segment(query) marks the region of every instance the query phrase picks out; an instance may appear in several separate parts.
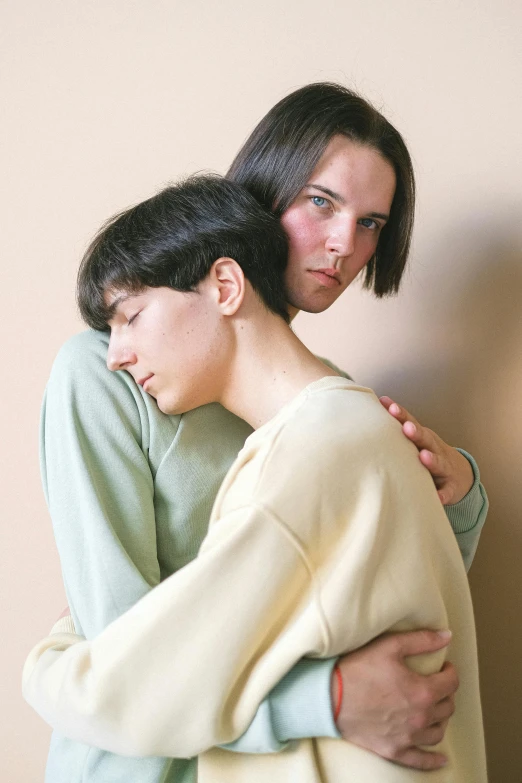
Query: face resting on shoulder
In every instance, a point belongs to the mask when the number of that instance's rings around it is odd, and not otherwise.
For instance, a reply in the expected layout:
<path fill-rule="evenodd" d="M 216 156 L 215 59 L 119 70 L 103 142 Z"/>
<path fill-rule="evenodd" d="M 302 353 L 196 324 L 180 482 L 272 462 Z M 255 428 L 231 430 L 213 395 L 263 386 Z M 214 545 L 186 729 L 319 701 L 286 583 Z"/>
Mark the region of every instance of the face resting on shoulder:
<path fill-rule="evenodd" d="M 396 179 L 393 167 L 377 150 L 339 135 L 331 140 L 305 186 L 282 216 L 281 220 L 289 240 L 289 258 L 285 278 L 289 303 L 294 314 L 299 310 L 316 313 L 326 310 L 354 280 L 375 253 L 381 230 L 387 222 L 395 191 Z"/>
<path fill-rule="evenodd" d="M 220 399 L 220 385 L 227 376 L 227 369 L 233 355 L 233 336 L 223 316 L 236 311 L 238 300 L 228 312 L 230 290 L 239 290 L 241 273 L 234 259 L 217 259 L 208 276 L 198 285 L 197 291 L 184 292 L 165 287 L 146 287 L 138 292 L 114 290 L 105 293 L 105 304 L 113 311 L 109 324 L 111 332 L 107 363 L 110 370 L 126 370 L 143 389 L 156 399 L 159 408 L 165 413 L 180 413 Z M 300 309 L 317 313 L 326 310 L 358 275 L 375 253 L 381 230 L 386 223 L 394 196 L 396 180 L 392 165 L 374 148 L 356 143 L 343 136 L 337 136 L 332 139 L 304 187 L 280 219 L 289 239 L 289 257 L 285 278 L 290 309 L 293 315 Z"/>
<path fill-rule="evenodd" d="M 106 306 L 113 308 L 113 315 L 109 322 L 111 333 L 106 364 L 110 370 L 126 370 L 145 391 L 155 398 L 161 411 L 168 414 L 182 413 L 219 399 L 219 385 L 230 357 L 231 336 L 224 323 L 222 309 L 213 296 L 215 288 L 209 275 L 198 287 L 197 292 L 182 292 L 166 287 L 147 287 L 137 293 L 118 290 L 105 293 Z"/>

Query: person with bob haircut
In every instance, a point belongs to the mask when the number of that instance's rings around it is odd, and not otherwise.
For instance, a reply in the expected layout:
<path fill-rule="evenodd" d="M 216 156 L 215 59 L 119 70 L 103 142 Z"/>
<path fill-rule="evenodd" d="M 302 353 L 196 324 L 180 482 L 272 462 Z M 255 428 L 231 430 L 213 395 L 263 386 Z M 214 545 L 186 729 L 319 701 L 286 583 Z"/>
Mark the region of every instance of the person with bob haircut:
<path fill-rule="evenodd" d="M 110 373 L 107 367 L 108 331 L 89 330 L 68 341 L 57 356 L 47 388 L 42 415 L 41 440 L 42 477 L 60 557 L 72 618 L 61 622 L 91 640 L 150 590 L 194 559 L 205 536 L 212 506 L 223 478 L 252 430 L 246 423 L 214 404 L 180 415 L 164 414 L 128 371 Z M 414 215 L 414 177 L 409 153 L 398 131 L 362 97 L 339 85 L 321 83 L 304 86 L 279 102 L 257 126 L 234 161 L 227 176 L 242 185 L 279 218 L 288 238 L 289 254 L 284 283 L 289 314 L 325 311 L 360 273 L 367 288 L 379 296 L 392 295 L 399 287 L 408 254 Z M 330 661 L 304 658 L 278 683 L 259 708 L 248 731 L 234 744 L 237 751 L 276 750 L 293 738 L 337 735 L 403 765 L 428 769 L 442 766 L 444 754 L 426 749 L 441 740 L 454 707 L 457 673 L 450 662 L 437 675 L 420 676 L 405 665 L 405 656 L 434 652 L 448 642 L 429 629 L 380 638 L 337 661 L 344 694 L 335 726 L 332 716 L 337 684 Z M 488 506 L 476 464 L 469 454 L 452 448 L 386 397 L 384 405 L 403 426 L 404 436 L 416 445 L 422 465 L 431 473 L 467 568 L 471 564 Z M 136 779 L 166 783 L 194 780 L 195 762 L 182 759 L 126 758 L 75 742 L 54 732 L 47 770 L 48 782 Z M 393 167 L 395 186 L 392 199 L 380 180 L 380 162 Z"/>
<path fill-rule="evenodd" d="M 463 561 L 432 482 L 401 430 L 370 389 L 355 384 L 311 354 L 290 328 L 284 286 L 288 242 L 281 223 L 239 184 L 209 176 L 189 179 L 116 216 L 98 235 L 83 261 L 79 281 L 79 305 L 89 327 L 110 329 L 107 365 L 114 371 L 126 370 L 167 415 L 183 415 L 197 407 L 218 403 L 254 428 L 218 490 L 207 534 L 196 559 L 169 577 L 89 642 L 72 634 L 52 635 L 34 651 L 25 668 L 26 698 L 56 728 L 72 738 L 119 754 L 197 756 L 199 783 L 232 783 L 236 781 L 318 781 L 340 783 L 356 780 L 486 782 L 486 770 L 472 604 Z M 247 730 L 261 702 L 294 665 L 307 656 L 328 659 L 364 646 L 385 633 L 425 629 L 453 630 L 450 654 L 461 672 L 456 709 L 440 747 L 449 762 L 440 772 L 409 770 L 349 742 L 331 738 L 302 739 L 278 754 L 234 753 L 215 746 L 229 742 Z M 440 671 L 447 651 L 410 657 L 408 666 L 427 675 Z M 392 205 L 395 177 L 392 166 L 375 156 L 374 164 Z M 361 151 L 367 168 L 375 151 Z"/>

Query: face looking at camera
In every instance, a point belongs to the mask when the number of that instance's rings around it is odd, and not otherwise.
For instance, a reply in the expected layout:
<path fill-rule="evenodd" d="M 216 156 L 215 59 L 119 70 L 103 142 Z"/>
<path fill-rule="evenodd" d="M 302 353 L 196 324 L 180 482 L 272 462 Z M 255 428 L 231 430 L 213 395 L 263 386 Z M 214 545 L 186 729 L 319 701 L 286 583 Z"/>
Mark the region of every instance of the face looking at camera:
<path fill-rule="evenodd" d="M 294 315 L 299 310 L 316 313 L 326 310 L 354 280 L 375 253 L 380 234 L 387 221 L 395 191 L 396 179 L 393 167 L 376 149 L 356 143 L 343 136 L 337 136 L 332 139 L 301 192 L 280 219 L 289 238 L 289 258 L 286 276 L 288 299 Z"/>
<path fill-rule="evenodd" d="M 289 259 L 285 276 L 291 315 L 301 310 L 317 313 L 326 310 L 358 275 L 375 253 L 380 234 L 389 216 L 396 183 L 393 167 L 373 148 L 355 143 L 342 135 L 332 139 L 305 186 L 281 218 L 289 240 Z M 211 275 L 200 283 L 197 293 L 186 293 L 167 288 L 147 288 L 137 294 L 111 292 L 107 295 L 108 305 L 119 300 L 111 326 L 108 366 L 112 370 L 127 370 L 144 390 L 155 397 L 161 410 L 167 413 L 179 413 L 219 399 L 221 384 L 234 357 L 235 339 L 225 312 L 227 299 L 241 284 L 233 265 L 225 263 L 213 268 Z M 256 315 L 262 317 L 262 307 Z"/>

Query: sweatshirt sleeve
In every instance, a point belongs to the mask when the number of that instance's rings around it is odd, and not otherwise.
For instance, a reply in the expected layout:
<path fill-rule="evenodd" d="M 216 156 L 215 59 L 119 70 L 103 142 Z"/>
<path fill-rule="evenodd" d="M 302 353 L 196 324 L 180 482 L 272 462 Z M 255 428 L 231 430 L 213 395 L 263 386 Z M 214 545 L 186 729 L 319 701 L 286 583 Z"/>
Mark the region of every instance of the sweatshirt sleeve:
<path fill-rule="evenodd" d="M 51 726 L 77 740 L 125 755 L 191 757 L 215 745 L 227 743 L 247 730 L 261 701 L 303 656 L 324 653 L 328 633 L 315 616 L 308 617 L 312 580 L 309 565 L 284 525 L 261 509 L 253 508 L 232 512 L 211 527 L 198 558 L 168 578 L 92 640 L 79 641 L 69 633 L 54 634 L 41 642 L 30 654 L 24 670 L 24 697 Z"/>
<path fill-rule="evenodd" d="M 124 373 L 109 373 L 105 365 L 106 344 L 102 335 L 86 332 L 73 338 L 63 346 L 55 361 L 47 387 L 42 411 L 40 449 L 42 479 L 61 563 L 66 593 L 76 630 L 89 639 L 129 608 L 160 581 L 153 498 L 153 479 L 146 454 L 148 437 L 145 406 Z"/>
<path fill-rule="evenodd" d="M 160 572 L 157 551 L 153 477 L 147 455 L 149 446 L 148 401 L 125 373 L 109 373 L 105 365 L 108 336 L 85 331 L 68 341 L 59 353 L 52 370 L 42 407 L 40 450 L 42 478 L 60 558 L 67 597 L 72 615 L 71 630 L 88 639 L 93 638 L 160 582 Z M 310 736 L 337 736 L 330 703 L 330 666 L 323 661 L 305 661 L 282 679 L 253 717 L 252 726 L 230 745 L 230 749 L 243 753 L 279 751 L 292 738 Z M 164 417 L 168 440 L 173 440 L 176 433 L 176 417 Z"/>
<path fill-rule="evenodd" d="M 480 474 L 478 465 L 472 456 L 462 449 L 456 449 L 467 458 L 471 465 L 474 476 L 474 483 L 465 497 L 458 503 L 444 507 L 445 511 L 457 540 L 467 572 L 470 568 L 478 545 L 481 532 L 486 519 L 489 503 L 485 489 L 480 480 Z"/>

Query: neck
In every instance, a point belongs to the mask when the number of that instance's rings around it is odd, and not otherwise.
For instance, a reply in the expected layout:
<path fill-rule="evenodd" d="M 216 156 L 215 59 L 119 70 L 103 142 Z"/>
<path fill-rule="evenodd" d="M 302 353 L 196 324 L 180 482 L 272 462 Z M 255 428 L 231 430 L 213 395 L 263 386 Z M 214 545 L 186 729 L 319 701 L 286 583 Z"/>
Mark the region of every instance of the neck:
<path fill-rule="evenodd" d="M 255 429 L 270 420 L 285 405 L 300 393 L 307 385 L 328 375 L 335 376 L 335 372 L 326 366 L 307 349 L 282 319 L 260 307 L 256 307 L 255 315 L 237 316 L 234 323 L 235 337 L 235 348 L 219 401 L 226 408 L 247 422 Z"/>

